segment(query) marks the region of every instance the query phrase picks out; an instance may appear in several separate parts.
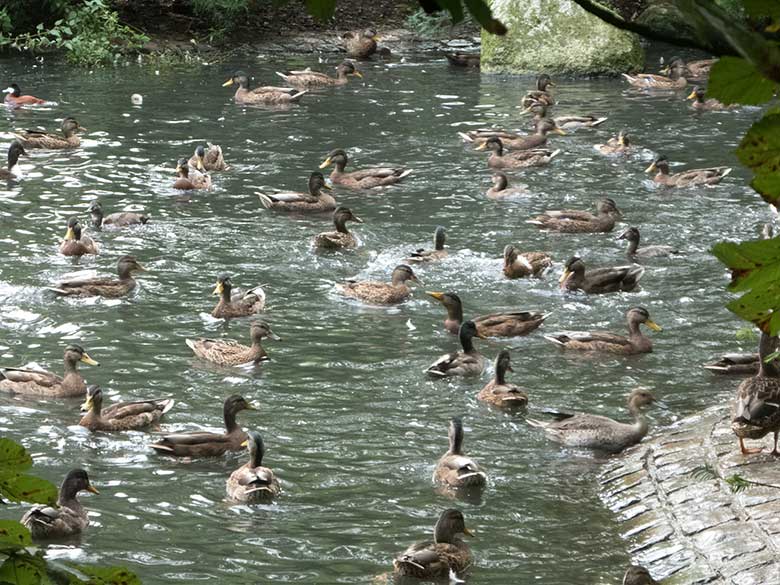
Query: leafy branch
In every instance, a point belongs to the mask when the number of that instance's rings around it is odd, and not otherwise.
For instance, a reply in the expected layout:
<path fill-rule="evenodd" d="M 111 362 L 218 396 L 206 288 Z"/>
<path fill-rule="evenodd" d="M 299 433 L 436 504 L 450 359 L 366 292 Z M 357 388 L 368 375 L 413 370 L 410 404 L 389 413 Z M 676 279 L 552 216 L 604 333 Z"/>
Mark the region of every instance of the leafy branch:
<path fill-rule="evenodd" d="M 729 487 L 732 493 L 741 493 L 751 488 L 762 487 L 780 489 L 780 485 L 745 479 L 742 475 L 736 474 L 723 478 Z M 721 479 L 716 471 L 711 465 L 706 464 L 692 470 L 690 474 L 693 479 L 697 481 L 704 481 L 717 480 Z"/>

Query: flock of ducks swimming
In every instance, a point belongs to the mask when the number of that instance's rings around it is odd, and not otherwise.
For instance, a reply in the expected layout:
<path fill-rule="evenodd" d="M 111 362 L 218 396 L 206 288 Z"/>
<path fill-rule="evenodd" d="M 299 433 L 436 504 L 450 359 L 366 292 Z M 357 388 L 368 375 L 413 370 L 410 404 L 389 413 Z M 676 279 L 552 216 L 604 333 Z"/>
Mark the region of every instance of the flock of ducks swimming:
<path fill-rule="evenodd" d="M 552 79 L 543 73 L 521 102 L 525 113 L 533 114 L 533 133 L 496 128 L 482 129 L 459 134 L 465 143 L 489 153 L 486 164 L 496 171 L 485 197 L 496 200 L 512 199 L 526 192 L 510 185 L 509 172 L 551 163 L 560 151 L 548 148 L 549 136 L 566 134 L 566 129 L 596 127 L 607 120 L 593 116 L 549 116 L 555 102 Z M 50 398 L 85 397 L 80 424 L 92 431 L 110 432 L 154 427 L 175 404 L 168 398 L 104 405 L 102 389 L 85 383 L 77 365 L 99 365 L 81 346 L 70 344 L 64 350 L 64 375 L 19 368 L 0 369 L 0 389 L 14 394 Z M 236 415 L 253 407 L 244 397 L 234 394 L 225 399 L 223 409 L 224 433 L 197 432 L 163 435 L 149 446 L 157 452 L 170 457 L 216 457 L 246 448 L 249 460 L 226 479 L 226 493 L 231 500 L 251 503 L 268 502 L 281 493 L 280 482 L 271 469 L 263 466 L 265 447 L 261 434 L 242 430 Z M 348 222 L 363 223 L 350 209 L 337 203 L 330 186 L 364 190 L 386 187 L 402 181 L 411 171 L 399 165 L 346 171 L 349 161 L 347 151 L 338 148 L 326 154 L 319 169 L 332 168 L 328 181 L 320 171 L 311 172 L 306 192 L 257 193 L 261 204 L 270 211 L 305 213 L 332 213 L 335 230 L 314 235 L 313 247 L 328 250 L 357 248 L 359 241 L 347 228 Z M 520 310 L 465 317 L 462 299 L 454 292 L 430 291 L 426 294 L 445 308 L 444 330 L 458 336 L 460 350 L 444 355 L 425 370 L 432 378 L 473 377 L 482 374 L 486 360 L 473 343 L 477 339 L 525 336 L 540 328 L 549 314 Z M 642 440 L 649 428 L 640 410 L 655 401 L 652 392 L 637 388 L 627 397 L 632 424 L 590 414 L 553 413 L 552 420 L 526 419 L 553 440 L 570 446 L 618 452 Z M 415 543 L 394 560 L 395 575 L 435 580 L 461 576 L 473 562 L 471 551 L 459 536 L 472 534 L 458 509 L 445 509 L 436 522 L 432 540 Z M 733 427 L 746 454 L 743 439 L 775 434 L 775 455 L 780 424 L 780 366 L 752 356 L 739 362 L 741 373 L 758 373 L 740 385 Z M 560 278 L 561 290 L 593 294 L 636 291 L 645 270 L 639 261 L 678 253 L 670 246 L 640 246 L 640 229 L 632 226 L 621 233 L 631 265 L 589 268 L 581 258 L 570 257 Z M 296 103 L 314 88 L 341 86 L 362 75 L 353 62 L 345 61 L 336 68 L 336 78 L 310 69 L 280 73 L 288 87 L 264 86 L 251 89 L 248 74 L 238 71 L 222 85 L 237 87 L 233 100 L 238 104 L 288 105 Z M 416 250 L 392 271 L 389 282 L 347 281 L 337 286 L 342 295 L 372 305 L 395 305 L 409 298 L 418 279 L 412 267 L 447 258 L 446 231 L 440 226 L 434 233 L 433 248 Z M 70 471 L 61 485 L 57 507 L 35 506 L 21 519 L 36 539 L 49 539 L 80 533 L 89 521 L 76 495 L 83 490 L 97 493 L 84 470 Z M 549 333 L 543 338 L 564 350 L 630 355 L 652 352 L 653 344 L 640 327 L 661 331 L 644 307 L 632 307 L 626 313 L 628 336 L 602 331 Z M 433 481 L 454 492 L 480 491 L 486 485 L 487 475 L 478 463 L 464 453 L 464 426 L 459 417 L 450 420 L 448 449 L 435 466 Z M 249 324 L 251 345 L 223 339 L 186 339 L 186 343 L 199 359 L 225 366 L 256 364 L 268 359 L 262 344 L 265 339 L 279 340 L 267 322 L 255 319 Z M 564 233 L 602 233 L 612 231 L 621 215 L 615 200 L 606 197 L 596 202 L 596 214 L 583 210 L 549 210 L 528 221 L 539 229 Z M 134 256 L 122 256 L 117 263 L 117 277 L 83 278 L 58 282 L 50 288 L 57 295 L 120 298 L 135 289 L 134 273 L 145 270 Z M 30 130 L 16 133 L 8 151 L 8 167 L 0 178 L 14 179 L 14 167 L 28 149 L 71 149 L 79 146 L 82 127 L 73 117 L 63 119 L 60 135 Z M 178 160 L 174 189 L 210 189 L 211 174 L 230 171 L 220 146 L 200 144 L 191 157 Z M 213 290 L 219 299 L 211 314 L 224 319 L 255 317 L 265 309 L 266 295 L 261 286 L 242 292 L 235 290 L 229 274 L 221 274 Z M 495 358 L 495 375 L 477 394 L 477 399 L 500 409 L 513 410 L 527 406 L 529 394 L 506 379 L 512 371 L 510 353 L 503 349 Z M 724 166 L 670 173 L 668 160 L 660 155 L 646 171 L 655 173 L 653 181 L 667 188 L 700 187 L 716 184 L 732 170 Z M 686 63 L 674 58 L 664 75 L 625 75 L 630 85 L 649 90 L 678 90 L 687 87 L 687 78 L 706 76 L 708 62 Z M 540 278 L 552 267 L 552 258 L 545 251 L 523 251 L 509 244 L 503 251 L 505 278 Z M 105 213 L 99 200 L 88 207 L 93 230 L 144 226 L 150 217 L 138 212 Z M 85 233 L 77 217 L 71 217 L 58 251 L 67 257 L 98 253 L 98 245 Z M 366 57 L 377 50 L 375 31 L 368 30 L 344 35 L 351 57 Z M 634 148 L 625 130 L 606 143 L 593 146 L 599 154 L 625 157 Z M 43 103 L 42 99 L 24 95 L 15 83 L 6 90 L 5 104 L 13 108 Z M 697 87 L 689 96 L 695 109 L 726 109 Z M 630 585 L 655 583 L 645 569 L 631 566 L 623 582 Z M 763 358 L 776 350 L 777 339 L 762 334 L 760 352 Z"/>

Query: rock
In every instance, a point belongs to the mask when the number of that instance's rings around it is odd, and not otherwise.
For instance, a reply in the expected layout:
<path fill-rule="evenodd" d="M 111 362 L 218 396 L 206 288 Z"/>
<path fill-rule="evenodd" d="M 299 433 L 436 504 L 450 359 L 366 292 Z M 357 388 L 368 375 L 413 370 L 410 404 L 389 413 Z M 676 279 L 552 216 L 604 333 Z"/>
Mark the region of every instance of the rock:
<path fill-rule="evenodd" d="M 482 71 L 532 74 L 544 71 L 553 74 L 595 75 L 606 74 L 616 75 L 623 72 L 642 69 L 644 62 L 644 55 L 637 36 L 614 27 L 586 12 L 571 0 L 490 0 L 491 9 L 496 17 L 508 27 L 508 34 L 501 37 L 482 32 Z"/>
<path fill-rule="evenodd" d="M 697 39 L 694 27 L 687 20 L 676 5 L 674 0 L 650 0 L 645 8 L 636 19 L 637 23 L 643 24 L 651 27 L 657 31 L 670 36 L 679 37 L 692 41 Z M 738 19 L 744 19 L 744 12 L 738 0 L 716 0 L 716 4 Z"/>

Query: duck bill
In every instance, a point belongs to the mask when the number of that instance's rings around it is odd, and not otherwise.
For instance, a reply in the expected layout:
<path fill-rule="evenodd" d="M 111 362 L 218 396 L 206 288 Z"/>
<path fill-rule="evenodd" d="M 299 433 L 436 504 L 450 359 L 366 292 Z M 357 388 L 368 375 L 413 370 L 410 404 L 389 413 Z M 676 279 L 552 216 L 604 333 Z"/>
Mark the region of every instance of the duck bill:
<path fill-rule="evenodd" d="M 65 236 L 64 237 L 65 240 L 75 240 L 75 234 L 72 228 L 69 227 L 66 232 Z"/>
<path fill-rule="evenodd" d="M 477 146 L 474 150 L 481 151 L 485 150 L 487 148 L 487 144 L 488 143 L 484 142 L 483 143 Z"/>
<path fill-rule="evenodd" d="M 469 528 L 464 528 L 463 533 L 467 535 L 467 536 L 474 537 L 476 536 L 475 531 Z"/>
<path fill-rule="evenodd" d="M 241 448 L 247 447 L 249 443 L 248 439 L 246 440 L 244 440 L 240 445 Z"/>
<path fill-rule="evenodd" d="M 488 335 L 487 337 L 485 334 L 478 331 L 474 334 L 474 337 L 485 340 L 488 339 Z"/>
<path fill-rule="evenodd" d="M 618 236 L 617 236 L 616 240 L 621 240 L 626 239 L 628 231 L 629 230 L 627 230 L 623 232 Z"/>
<path fill-rule="evenodd" d="M 326 190 L 328 191 L 332 191 L 332 187 L 326 183 L 323 183 L 321 187 L 321 188 Z"/>
<path fill-rule="evenodd" d="M 276 334 L 272 331 L 269 330 L 268 333 L 268 338 L 275 341 L 282 341 L 282 338 Z"/>
<path fill-rule="evenodd" d="M 426 291 L 426 294 L 439 301 L 442 302 L 444 297 L 444 293 L 443 292 L 433 291 Z"/>
<path fill-rule="evenodd" d="M 562 289 L 573 272 L 569 271 L 571 270 L 566 269 L 563 273 L 559 279 L 559 284 Z"/>
<path fill-rule="evenodd" d="M 218 282 L 212 292 L 212 295 L 221 295 L 223 292 L 223 286 L 221 282 Z"/>
<path fill-rule="evenodd" d="M 245 409 L 248 410 L 258 410 L 258 409 L 255 405 L 251 403 L 247 403 Z"/>
<path fill-rule="evenodd" d="M 88 397 L 85 401 L 80 407 L 81 411 L 87 411 L 91 410 L 91 409 L 93 402 L 91 397 Z"/>
<path fill-rule="evenodd" d="M 324 169 L 328 167 L 332 164 L 331 158 L 329 157 L 325 159 L 319 166 L 320 169 Z"/>
<path fill-rule="evenodd" d="M 653 172 L 657 170 L 657 167 L 654 161 L 650 166 L 645 169 L 645 173 L 649 173 Z"/>
<path fill-rule="evenodd" d="M 232 78 L 222 84 L 222 87 L 226 87 L 231 86 L 234 82 Z"/>
<path fill-rule="evenodd" d="M 139 263 L 136 262 L 134 265 L 134 269 L 138 271 L 147 271 L 147 270 L 144 266 Z"/>
<path fill-rule="evenodd" d="M 658 332 L 663 331 L 662 327 L 657 324 L 653 321 L 649 319 L 645 321 L 645 325 L 652 330 Z"/>
<path fill-rule="evenodd" d="M 692 100 L 696 98 L 696 90 L 692 91 L 690 95 L 688 95 L 686 99 L 688 100 Z"/>
<path fill-rule="evenodd" d="M 364 223 L 364 222 L 360 217 L 353 215 L 351 217 L 352 221 L 356 222 L 357 223 Z"/>
<path fill-rule="evenodd" d="M 95 487 L 90 484 L 84 489 L 89 492 L 94 494 L 99 495 L 100 493 Z"/>
<path fill-rule="evenodd" d="M 363 75 L 358 71 L 354 71 L 353 74 L 355 76 L 362 79 L 363 77 Z"/>
<path fill-rule="evenodd" d="M 197 169 L 200 171 L 205 171 L 205 168 L 203 164 L 202 158 L 199 157 L 197 160 Z"/>
<path fill-rule="evenodd" d="M 85 353 L 81 355 L 80 361 L 88 365 L 93 366 L 99 366 L 100 364 L 89 356 L 89 355 Z"/>
<path fill-rule="evenodd" d="M 553 131 L 553 132 L 562 136 L 566 136 L 567 134 L 563 129 L 556 127 Z"/>

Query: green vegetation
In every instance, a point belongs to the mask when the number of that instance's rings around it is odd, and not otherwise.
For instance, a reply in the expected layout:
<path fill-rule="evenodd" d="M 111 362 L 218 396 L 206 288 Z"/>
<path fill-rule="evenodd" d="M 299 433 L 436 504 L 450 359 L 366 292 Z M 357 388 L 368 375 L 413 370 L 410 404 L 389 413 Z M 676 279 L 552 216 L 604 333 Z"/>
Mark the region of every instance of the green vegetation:
<path fill-rule="evenodd" d="M 447 34 L 454 25 L 451 17 L 449 13 L 441 12 L 437 12 L 430 14 L 419 8 L 410 14 L 406 19 L 404 24 L 406 28 L 415 33 L 416 36 L 422 39 L 434 39 L 439 38 Z"/>
<path fill-rule="evenodd" d="M 257 4 L 248 0 L 192 0 L 192 8 L 195 15 L 204 19 L 209 26 L 208 39 L 209 43 L 220 43 L 225 41 L 231 33 L 235 31 L 241 23 L 245 22 L 250 8 L 250 4 Z"/>

